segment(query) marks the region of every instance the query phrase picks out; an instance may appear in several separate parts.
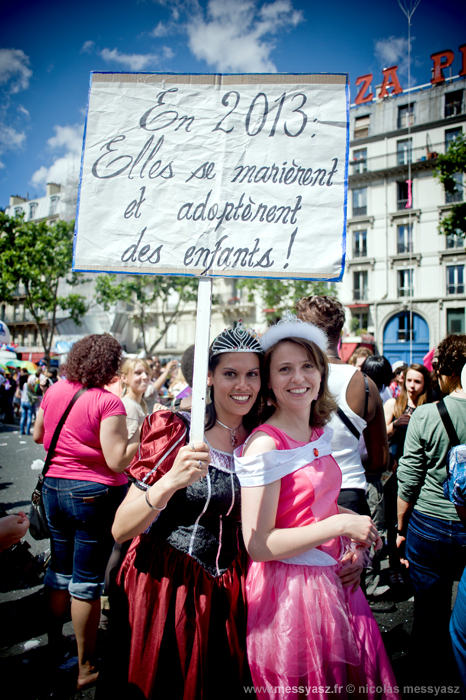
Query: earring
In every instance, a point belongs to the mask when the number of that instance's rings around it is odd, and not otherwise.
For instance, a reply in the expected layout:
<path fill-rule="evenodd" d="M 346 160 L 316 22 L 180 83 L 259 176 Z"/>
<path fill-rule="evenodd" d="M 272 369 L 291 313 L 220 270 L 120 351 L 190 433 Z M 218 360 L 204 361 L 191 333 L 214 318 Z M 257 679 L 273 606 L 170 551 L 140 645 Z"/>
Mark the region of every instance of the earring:
<path fill-rule="evenodd" d="M 206 404 L 208 405 L 212 403 L 211 392 L 211 386 L 209 386 L 207 387 L 206 396 Z"/>

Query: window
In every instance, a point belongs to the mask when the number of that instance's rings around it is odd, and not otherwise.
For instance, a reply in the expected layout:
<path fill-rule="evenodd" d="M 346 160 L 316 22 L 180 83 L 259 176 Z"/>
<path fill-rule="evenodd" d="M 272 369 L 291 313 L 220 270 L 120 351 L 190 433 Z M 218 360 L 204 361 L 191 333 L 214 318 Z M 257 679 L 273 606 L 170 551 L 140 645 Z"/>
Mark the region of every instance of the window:
<path fill-rule="evenodd" d="M 353 313 L 351 324 L 351 330 L 353 333 L 357 333 L 357 331 L 367 330 L 368 326 L 368 312 L 364 313 Z"/>
<path fill-rule="evenodd" d="M 465 334 L 465 311 L 464 307 L 459 309 L 447 309 L 447 334 Z"/>
<path fill-rule="evenodd" d="M 355 140 L 364 138 L 368 136 L 369 134 L 370 115 L 364 115 L 366 116 L 355 117 L 354 135 Z"/>
<path fill-rule="evenodd" d="M 398 321 L 399 321 L 398 332 L 398 342 L 406 342 L 414 339 L 413 320 L 413 315 L 410 313 L 399 314 Z"/>
<path fill-rule="evenodd" d="M 362 216 L 367 214 L 367 188 L 353 189 L 353 216 Z"/>
<path fill-rule="evenodd" d="M 354 244 L 353 247 L 353 258 L 363 257 L 367 257 L 367 233 L 366 229 L 361 231 L 355 231 L 353 239 Z"/>
<path fill-rule="evenodd" d="M 407 207 L 409 200 L 408 182 L 397 182 L 397 210 L 402 210 L 406 208 L 412 208 L 412 200 L 409 207 Z"/>
<path fill-rule="evenodd" d="M 23 212 L 22 207 L 17 207 L 14 209 L 14 213 L 15 217 L 19 217 L 21 216 Z"/>
<path fill-rule="evenodd" d="M 413 269 L 404 269 L 398 271 L 398 297 L 409 297 L 414 295 L 413 287 Z"/>
<path fill-rule="evenodd" d="M 15 304 L 13 307 L 13 320 L 15 321 L 19 320 L 20 314 L 20 306 L 19 304 Z"/>
<path fill-rule="evenodd" d="M 457 138 L 458 138 L 463 135 L 462 134 L 462 129 L 460 128 L 455 129 L 446 130 L 445 133 L 445 151 L 447 151 L 452 142 Z"/>
<path fill-rule="evenodd" d="M 413 225 L 412 224 L 408 225 L 399 225 L 397 228 L 397 254 L 409 253 L 413 253 Z"/>
<path fill-rule="evenodd" d="M 406 128 L 414 125 L 414 103 L 409 105 L 401 106 L 398 109 L 398 121 L 397 126 L 399 129 Z"/>
<path fill-rule="evenodd" d="M 6 316 L 6 305 L 2 303 L 1 308 L 0 318 L 3 322 L 5 320 Z"/>
<path fill-rule="evenodd" d="M 179 300 L 180 296 L 178 292 L 174 290 L 169 293 L 169 295 L 167 301 L 167 310 L 175 310 L 177 307 Z"/>
<path fill-rule="evenodd" d="M 464 248 L 464 237 L 459 233 L 454 233 L 446 236 L 446 248 L 449 249 Z"/>
<path fill-rule="evenodd" d="M 178 344 L 178 331 L 177 324 L 172 323 L 169 327 L 166 336 L 165 348 L 169 348 L 176 348 Z"/>
<path fill-rule="evenodd" d="M 447 295 L 458 294 L 464 294 L 464 265 L 455 265 L 453 266 L 447 266 L 446 270 L 447 284 Z"/>
<path fill-rule="evenodd" d="M 50 201 L 50 205 L 49 216 L 55 215 L 57 213 L 59 198 L 57 197 L 51 197 Z"/>
<path fill-rule="evenodd" d="M 361 272 L 353 272 L 353 296 L 354 300 L 368 300 L 368 271 L 363 271 Z"/>
<path fill-rule="evenodd" d="M 397 142 L 397 165 L 405 165 L 412 162 L 412 139 L 405 139 Z"/>
<path fill-rule="evenodd" d="M 451 175 L 455 181 L 456 185 L 454 193 L 445 192 L 445 200 L 447 204 L 462 201 L 463 199 L 463 192 L 462 173 L 458 172 Z"/>
<path fill-rule="evenodd" d="M 29 204 L 29 220 L 31 220 L 35 218 L 36 211 L 38 206 L 37 202 L 33 202 Z"/>
<path fill-rule="evenodd" d="M 353 150 L 353 174 L 363 173 L 367 172 L 367 149 L 363 149 Z"/>
<path fill-rule="evenodd" d="M 458 91 L 450 92 L 445 95 L 445 117 L 457 116 L 461 114 L 463 110 L 463 90 Z"/>

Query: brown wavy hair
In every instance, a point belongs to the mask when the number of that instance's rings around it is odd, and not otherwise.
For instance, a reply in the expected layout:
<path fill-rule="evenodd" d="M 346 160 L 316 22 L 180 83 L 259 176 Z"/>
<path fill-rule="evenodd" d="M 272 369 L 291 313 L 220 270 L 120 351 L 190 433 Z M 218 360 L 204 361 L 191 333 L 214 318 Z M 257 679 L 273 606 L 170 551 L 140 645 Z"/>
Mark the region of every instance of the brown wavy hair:
<path fill-rule="evenodd" d="M 328 388 L 328 376 L 329 374 L 327 358 L 324 352 L 314 343 L 306 339 L 294 337 L 288 337 L 279 341 L 272 346 L 265 352 L 262 373 L 262 391 L 264 408 L 260 416 L 260 423 L 264 423 L 272 416 L 276 409 L 275 397 L 268 387 L 270 376 L 270 370 L 271 358 L 274 351 L 282 342 L 290 342 L 300 346 L 305 350 L 311 363 L 321 373 L 321 379 L 318 397 L 312 404 L 309 423 L 311 427 L 319 428 L 323 427 L 328 423 L 331 418 L 331 414 L 337 410 L 338 406 Z M 267 401 L 271 402 L 272 406 L 267 406 Z"/>
<path fill-rule="evenodd" d="M 423 365 L 415 363 L 411 363 L 405 373 L 405 379 L 399 395 L 396 400 L 394 410 L 394 418 L 397 418 L 404 414 L 405 411 L 408 404 L 408 397 L 406 387 L 406 380 L 408 371 L 413 370 L 422 374 L 424 379 L 424 387 L 423 391 L 418 398 L 416 407 L 432 402 L 432 392 L 430 374 L 429 370 Z"/>
<path fill-rule="evenodd" d="M 80 384 L 85 387 L 102 387 L 111 382 L 118 373 L 122 354 L 122 347 L 109 333 L 89 335 L 78 341 L 73 345 L 62 368 L 64 375 L 68 381 Z"/>
<path fill-rule="evenodd" d="M 451 378 L 448 388 L 450 392 L 456 389 L 461 383 L 461 372 L 466 362 L 466 335 L 449 335 L 439 343 L 434 359 L 432 363 L 437 374 L 447 376 Z"/>
<path fill-rule="evenodd" d="M 325 332 L 331 343 L 339 342 L 345 321 L 345 312 L 343 306 L 335 297 L 312 295 L 308 297 L 303 297 L 296 302 L 295 307 L 299 319 L 308 322 L 315 324 Z"/>

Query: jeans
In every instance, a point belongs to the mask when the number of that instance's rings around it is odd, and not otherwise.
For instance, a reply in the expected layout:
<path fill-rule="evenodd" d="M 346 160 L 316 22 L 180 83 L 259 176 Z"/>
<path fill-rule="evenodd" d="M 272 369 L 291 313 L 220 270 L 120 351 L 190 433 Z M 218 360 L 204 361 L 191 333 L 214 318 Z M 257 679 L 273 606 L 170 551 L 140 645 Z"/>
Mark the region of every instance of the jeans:
<path fill-rule="evenodd" d="M 20 433 L 29 435 L 33 416 L 35 416 L 35 406 L 29 402 L 21 402 L 21 410 L 20 429 Z"/>
<path fill-rule="evenodd" d="M 94 600 L 101 596 L 103 588 L 106 567 L 114 542 L 111 531 L 115 513 L 126 494 L 127 485 L 111 486 L 95 482 L 46 477 L 43 488 L 43 495 L 47 518 L 51 534 L 51 563 L 44 580 L 44 584 L 56 589 L 69 591 L 72 596 L 85 600 Z"/>
<path fill-rule="evenodd" d="M 455 604 L 450 621 L 450 631 L 454 653 L 461 679 L 461 690 L 463 700 L 466 700 L 466 568 L 459 585 Z"/>
<path fill-rule="evenodd" d="M 453 581 L 459 579 L 466 564 L 466 528 L 461 522 L 447 521 L 424 515 L 415 510 L 411 514 L 407 533 L 406 556 L 409 562 L 409 571 L 414 591 L 414 611 L 413 634 L 414 649 L 420 663 L 425 669 L 434 668 L 445 670 L 451 666 L 452 652 L 449 630 Z"/>

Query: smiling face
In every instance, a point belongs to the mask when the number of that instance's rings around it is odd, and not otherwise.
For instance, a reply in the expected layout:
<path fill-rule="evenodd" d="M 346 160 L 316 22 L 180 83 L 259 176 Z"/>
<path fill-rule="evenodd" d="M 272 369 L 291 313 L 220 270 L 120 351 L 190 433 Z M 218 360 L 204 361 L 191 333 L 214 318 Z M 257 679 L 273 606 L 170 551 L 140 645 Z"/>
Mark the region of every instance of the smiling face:
<path fill-rule="evenodd" d="M 237 416 L 244 416 L 251 410 L 258 396 L 261 383 L 259 357 L 254 353 L 238 353 L 233 352 L 221 354 L 217 365 L 213 371 L 209 370 L 207 384 L 214 388 L 214 403 L 219 420 L 234 428 L 238 423 Z"/>
<path fill-rule="evenodd" d="M 137 395 L 144 395 L 145 392 L 148 386 L 150 377 L 146 367 L 142 362 L 138 362 L 134 367 L 133 371 L 122 375 L 122 380 L 125 385 Z"/>
<path fill-rule="evenodd" d="M 412 369 L 408 369 L 406 376 L 406 388 L 409 399 L 415 404 L 417 400 L 424 390 L 424 379 L 423 375 L 419 372 Z"/>
<path fill-rule="evenodd" d="M 312 403 L 318 396 L 321 384 L 322 375 L 310 358 L 308 353 L 304 347 L 292 342 L 285 341 L 278 344 L 272 353 L 270 360 L 270 366 L 269 387 L 273 392 L 278 410 L 288 409 L 295 412 L 299 412 L 310 409 Z"/>

